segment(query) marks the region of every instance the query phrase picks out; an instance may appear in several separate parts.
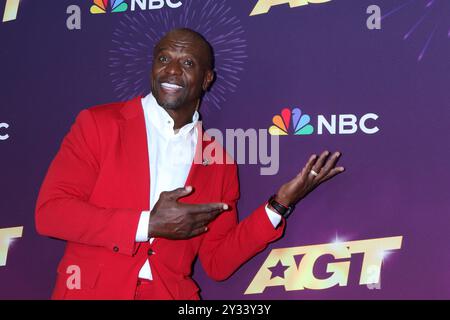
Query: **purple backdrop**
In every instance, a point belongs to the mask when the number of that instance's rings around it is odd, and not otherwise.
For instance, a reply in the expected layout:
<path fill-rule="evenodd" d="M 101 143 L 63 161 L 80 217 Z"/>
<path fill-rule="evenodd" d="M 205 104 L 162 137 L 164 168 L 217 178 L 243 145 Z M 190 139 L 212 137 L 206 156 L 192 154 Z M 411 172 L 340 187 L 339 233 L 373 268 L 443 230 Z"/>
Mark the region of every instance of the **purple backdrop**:
<path fill-rule="evenodd" d="M 7 123 L 9 128 L 0 127 L 0 136 L 10 135 L 8 139 L 0 140 L 0 229 L 23 226 L 23 235 L 9 246 L 6 265 L 0 267 L 0 299 L 48 299 L 54 284 L 57 264 L 63 253 L 64 241 L 39 237 L 34 228 L 34 205 L 41 182 L 64 136 L 80 110 L 93 105 L 125 99 L 148 91 L 151 48 L 160 34 L 175 26 L 187 25 L 204 33 L 216 48 L 218 80 L 215 87 L 205 100 L 202 112 L 206 128 L 245 128 L 268 129 L 272 124 L 272 117 L 285 108 L 299 107 L 311 116 L 315 131 L 310 135 L 288 135 L 280 137 L 280 168 L 277 175 L 261 177 L 259 165 L 240 165 L 241 199 L 239 205 L 241 219 L 247 215 L 301 168 L 310 154 L 326 149 L 342 151 L 345 173 L 317 190 L 298 205 L 295 214 L 289 219 L 286 235 L 237 271 L 228 281 L 217 283 L 207 278 L 200 265 L 196 265 L 194 278 L 202 288 L 202 296 L 207 299 L 346 299 L 450 298 L 449 212 L 450 202 L 448 182 L 450 175 L 447 165 L 450 156 L 448 126 L 450 118 L 450 42 L 449 35 L 450 2 L 442 0 L 376 0 L 333 1 L 292 8 L 287 4 L 272 7 L 268 13 L 249 16 L 258 0 L 224 1 L 181 0 L 181 7 L 131 11 L 131 0 L 127 12 L 95 14 L 88 12 L 93 2 L 72 0 L 46 1 L 21 0 L 16 20 L 0 23 L 0 123 Z M 361 255 L 352 256 L 348 284 L 327 289 L 285 291 L 283 286 L 268 287 L 262 294 L 243 295 L 272 249 L 329 243 L 337 237 L 350 241 L 388 237 L 403 236 L 402 247 L 388 256 L 382 264 L 380 289 L 371 289 L 358 283 L 361 266 Z M 360 130 L 353 134 L 317 134 L 316 120 L 318 115 L 355 114 L 358 118 L 368 113 L 376 113 L 379 119 L 367 121 L 369 127 L 377 126 L 380 131 L 368 135 Z M 78 5 L 81 9 L 81 30 L 69 30 L 66 25 L 68 5 Z M 381 7 L 381 29 L 369 31 L 366 22 L 370 15 L 365 11 L 372 3 Z M 324 271 L 330 259 L 317 262 L 317 277 L 326 278 Z"/>

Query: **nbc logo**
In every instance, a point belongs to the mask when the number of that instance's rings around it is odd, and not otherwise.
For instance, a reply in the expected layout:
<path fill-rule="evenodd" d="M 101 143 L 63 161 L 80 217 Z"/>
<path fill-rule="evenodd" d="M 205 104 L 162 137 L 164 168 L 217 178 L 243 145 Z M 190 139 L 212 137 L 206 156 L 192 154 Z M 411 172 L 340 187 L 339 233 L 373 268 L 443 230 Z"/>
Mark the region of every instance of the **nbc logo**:
<path fill-rule="evenodd" d="M 165 6 L 173 9 L 178 8 L 183 5 L 181 1 L 167 0 L 130 0 L 130 11 L 141 10 L 156 10 L 161 9 Z M 90 13 L 95 14 L 106 13 L 108 5 L 108 0 L 94 0 L 94 4 L 90 8 Z M 115 13 L 120 12 L 124 12 L 128 10 L 129 6 L 124 0 L 111 0 L 110 3 L 111 8 L 111 12 Z"/>
<path fill-rule="evenodd" d="M 316 123 L 317 134 L 321 135 L 326 131 L 330 134 L 354 134 L 359 130 L 366 134 L 373 134 L 378 132 L 379 128 L 376 126 L 369 127 L 367 123 L 368 119 L 374 121 L 378 119 L 378 115 L 374 113 L 367 113 L 359 118 L 353 114 L 346 114 L 332 115 L 328 118 L 324 115 L 318 115 Z M 272 135 L 287 135 L 293 131 L 294 135 L 310 135 L 314 133 L 314 128 L 311 123 L 311 117 L 298 108 L 291 109 L 292 111 L 288 108 L 284 108 L 281 113 L 274 116 L 272 120 L 273 124 L 269 128 L 269 133 Z M 292 129 L 289 129 L 292 123 Z"/>
<path fill-rule="evenodd" d="M 275 115 L 272 120 L 273 124 L 269 129 L 269 133 L 272 135 L 288 135 L 289 126 L 292 118 L 293 129 L 295 135 L 308 135 L 313 133 L 314 129 L 309 123 L 310 121 L 310 116 L 306 114 L 302 114 L 301 108 L 294 108 L 291 113 L 291 109 L 286 108 L 281 111 L 281 115 Z"/>
<path fill-rule="evenodd" d="M 90 11 L 93 15 L 94 14 L 106 13 L 106 10 L 108 6 L 108 0 L 94 0 L 94 4 L 90 7 Z M 111 12 L 115 13 L 118 12 L 123 12 L 127 10 L 128 8 L 128 4 L 123 1 L 125 0 L 112 0 L 111 3 Z"/>

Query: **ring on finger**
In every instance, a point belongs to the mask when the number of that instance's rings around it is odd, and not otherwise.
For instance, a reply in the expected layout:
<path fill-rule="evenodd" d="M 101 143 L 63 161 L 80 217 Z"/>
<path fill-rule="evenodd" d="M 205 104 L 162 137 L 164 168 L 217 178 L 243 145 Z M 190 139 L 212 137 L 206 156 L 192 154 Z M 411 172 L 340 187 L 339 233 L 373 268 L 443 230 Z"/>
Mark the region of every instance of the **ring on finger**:
<path fill-rule="evenodd" d="M 311 169 L 310 174 L 312 174 L 314 176 L 318 176 L 318 173 L 316 171 L 312 170 Z"/>

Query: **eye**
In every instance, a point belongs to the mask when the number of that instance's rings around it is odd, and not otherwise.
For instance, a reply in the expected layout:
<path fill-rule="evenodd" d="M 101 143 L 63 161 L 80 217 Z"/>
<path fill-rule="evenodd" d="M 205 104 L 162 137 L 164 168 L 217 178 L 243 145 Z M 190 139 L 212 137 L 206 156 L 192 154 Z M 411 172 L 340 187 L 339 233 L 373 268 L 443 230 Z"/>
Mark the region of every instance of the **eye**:
<path fill-rule="evenodd" d="M 189 59 L 184 61 L 184 65 L 189 66 L 187 67 L 192 67 L 194 63 L 193 62 L 193 61 Z"/>
<path fill-rule="evenodd" d="M 158 58 L 159 62 L 160 62 L 164 63 L 168 61 L 168 58 L 165 56 L 161 56 Z"/>

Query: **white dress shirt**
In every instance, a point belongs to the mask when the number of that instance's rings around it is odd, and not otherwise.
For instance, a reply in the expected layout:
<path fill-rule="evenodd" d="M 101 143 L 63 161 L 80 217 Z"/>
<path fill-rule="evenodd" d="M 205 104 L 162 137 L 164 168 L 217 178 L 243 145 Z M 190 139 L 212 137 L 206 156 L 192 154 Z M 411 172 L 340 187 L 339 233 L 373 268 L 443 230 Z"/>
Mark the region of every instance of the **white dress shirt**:
<path fill-rule="evenodd" d="M 174 122 L 170 115 L 159 105 L 151 93 L 141 99 L 144 113 L 147 137 L 150 171 L 150 211 L 142 211 L 136 234 L 136 242 L 154 241 L 154 238 L 148 239 L 148 227 L 150 216 L 150 212 L 163 191 L 170 191 L 184 186 L 192 164 L 197 143 L 198 137 L 197 123 L 199 122 L 199 115 L 196 110 L 193 116 L 192 121 L 181 128 L 175 133 L 174 128 Z M 148 258 L 139 272 L 139 278 L 152 280 L 152 274 Z M 266 205 L 266 210 L 268 217 L 275 228 L 281 222 L 281 216 L 271 210 Z"/>

